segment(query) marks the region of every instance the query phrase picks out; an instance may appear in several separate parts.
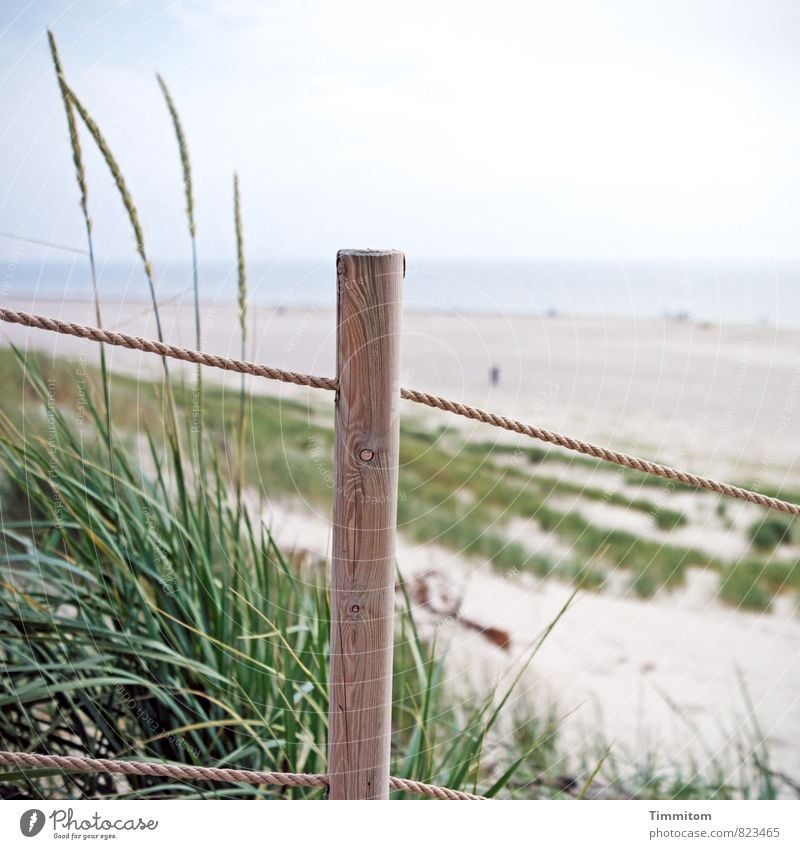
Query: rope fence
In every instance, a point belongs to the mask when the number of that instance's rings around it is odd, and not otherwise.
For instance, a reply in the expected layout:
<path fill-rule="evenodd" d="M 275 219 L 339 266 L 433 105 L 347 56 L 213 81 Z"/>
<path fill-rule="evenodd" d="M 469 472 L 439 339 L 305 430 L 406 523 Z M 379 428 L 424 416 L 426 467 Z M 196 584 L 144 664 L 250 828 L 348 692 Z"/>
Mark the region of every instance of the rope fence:
<path fill-rule="evenodd" d="M 400 392 L 403 399 L 522 435 L 606 462 L 799 517 L 800 505 L 623 453 L 435 395 L 403 387 Z M 207 781 L 302 787 L 330 788 L 330 776 L 323 774 L 269 772 L 152 762 L 132 761 L 0 751 L 0 764 L 21 768 L 53 768 L 69 772 L 92 772 L 169 778 L 188 781 Z M 294 372 L 193 350 L 145 338 L 9 309 L 0 309 L 0 321 L 67 335 L 213 368 L 314 388 L 338 391 L 338 380 Z M 482 800 L 487 797 L 402 778 L 389 777 L 390 789 L 442 800 Z"/>
<path fill-rule="evenodd" d="M 770 509 L 800 517 L 800 505 L 709 478 L 680 470 L 603 447 L 536 426 L 531 425 L 457 402 L 414 390 L 401 389 L 402 398 L 526 436 L 610 463 L 683 484 L 752 503 Z"/>
<path fill-rule="evenodd" d="M 429 407 L 493 426 L 616 465 L 729 497 L 794 516 L 800 516 L 800 505 L 726 483 L 623 453 L 435 395 L 402 387 L 401 398 Z M 336 379 L 303 374 L 193 350 L 140 337 L 68 322 L 10 309 L 0 309 L 0 320 L 12 323 L 154 354 L 186 362 L 308 387 L 336 391 Z"/>
<path fill-rule="evenodd" d="M 328 776 L 321 774 L 266 772 L 226 768 L 199 767 L 187 765 L 91 758 L 80 756 L 62 756 L 0 751 L 0 764 L 22 768 L 56 768 L 66 771 L 108 773 L 169 778 L 191 781 L 207 781 L 300 787 L 328 787 Z M 486 797 L 403 778 L 389 777 L 389 784 L 391 789 L 442 800 L 486 800 Z"/>
<path fill-rule="evenodd" d="M 114 346 L 155 354 L 176 360 L 242 374 L 247 374 L 297 385 L 336 391 L 337 383 L 335 379 L 316 377 L 250 363 L 239 360 L 191 350 L 182 347 L 144 338 L 8 309 L 0 309 L 0 320 L 7 322 L 90 340 Z"/>

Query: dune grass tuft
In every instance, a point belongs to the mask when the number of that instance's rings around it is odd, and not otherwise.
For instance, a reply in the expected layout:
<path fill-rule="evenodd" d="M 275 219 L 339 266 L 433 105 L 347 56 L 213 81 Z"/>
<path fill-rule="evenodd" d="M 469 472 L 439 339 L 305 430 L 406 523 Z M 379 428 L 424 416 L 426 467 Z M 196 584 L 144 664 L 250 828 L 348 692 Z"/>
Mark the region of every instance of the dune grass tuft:
<path fill-rule="evenodd" d="M 178 111 L 165 80 L 160 75 L 156 75 L 161 90 L 171 117 L 180 156 L 183 178 L 187 220 L 191 246 L 192 260 L 192 276 L 195 324 L 195 340 L 196 350 L 202 350 L 202 342 L 200 308 L 199 275 L 192 175 L 188 146 Z M 194 446 L 202 466 L 204 405 L 203 394 L 203 367 L 198 364 L 196 369 L 195 376 L 197 397 L 193 406 L 193 422 L 191 430 L 194 437 Z"/>
<path fill-rule="evenodd" d="M 53 33 L 48 29 L 48 41 L 52 60 L 58 83 L 67 122 L 75 174 L 80 196 L 80 205 L 85 228 L 97 328 L 103 328 L 94 246 L 92 222 L 88 207 L 88 187 L 81 145 L 73 108 L 68 92 L 58 49 Z M 101 342 L 99 346 L 100 367 L 102 373 L 107 431 L 110 439 L 110 401 L 107 391 L 108 384 L 105 345 Z M 108 450 L 111 457 L 111 446 L 109 441 Z"/>
<path fill-rule="evenodd" d="M 99 458 L 97 450 L 105 442 L 104 419 L 89 402 L 90 431 L 81 432 L 74 420 L 77 391 L 70 368 L 44 374 L 37 360 L 17 357 L 17 383 L 24 378 L 27 412 L 0 418 L 0 466 L 7 489 L 2 501 L 0 617 L 0 737 L 7 748 L 112 757 L 156 758 L 181 763 L 324 773 L 327 708 L 328 609 L 325 563 L 282 552 L 247 505 L 225 495 L 229 488 L 216 454 L 207 452 L 205 470 L 154 437 L 163 430 L 158 404 L 151 409 L 156 425 L 147 436 L 149 459 L 140 460 L 137 440 L 127 448 L 125 420 L 115 422 L 114 473 Z M 514 681 L 473 701 L 452 698 L 442 663 L 419 633 L 408 606 L 401 607 L 396 665 L 393 770 L 397 775 L 499 794 L 517 770 L 492 732 Z M 9 796 L 17 785 L 40 798 L 76 797 L 139 798 L 319 797 L 319 790 L 174 783 L 164 779 L 27 772 L 0 772 L 0 789 Z M 208 479 L 194 494 L 170 483 L 203 475 Z M 110 392 L 125 399 L 129 382 L 113 380 Z M 59 385 L 59 403 L 52 403 L 54 386 Z"/>

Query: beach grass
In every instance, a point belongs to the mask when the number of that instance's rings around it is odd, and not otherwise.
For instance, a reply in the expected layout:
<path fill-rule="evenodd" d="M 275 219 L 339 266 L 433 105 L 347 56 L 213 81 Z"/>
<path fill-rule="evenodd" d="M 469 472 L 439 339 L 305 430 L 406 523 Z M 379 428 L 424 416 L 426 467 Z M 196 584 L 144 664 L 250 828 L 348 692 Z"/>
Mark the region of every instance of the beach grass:
<path fill-rule="evenodd" d="M 0 733 L 5 748 L 110 757 L 138 756 L 187 763 L 285 771 L 324 772 L 327 707 L 328 614 L 326 564 L 285 555 L 246 506 L 225 494 L 233 490 L 216 453 L 207 445 L 205 470 L 196 467 L 192 456 L 174 453 L 175 441 L 157 439 L 172 418 L 163 415 L 151 432 L 142 431 L 146 447 L 125 438 L 123 424 L 115 420 L 113 472 L 103 458 L 105 419 L 88 392 L 82 401 L 87 427 L 76 427 L 76 378 L 60 369 L 58 378 L 19 356 L 19 367 L 34 403 L 15 420 L 3 415 L 0 425 L 0 462 L 4 484 L 2 535 L 4 573 L 0 604 L 0 654 L 6 674 L 2 679 Z M 498 794 L 508 764 L 484 768 L 499 704 L 509 691 L 488 689 L 481 698 L 461 701 L 449 697 L 442 660 L 418 634 L 408 607 L 402 605 L 396 671 L 394 773 L 403 776 Z M 17 779 L 39 797 L 79 796 L 132 797 L 319 796 L 321 791 L 230 785 L 182 785 L 163 780 L 84 775 L 54 777 L 32 770 L 22 780 L 0 774 L 0 784 Z M 110 388 L 113 409 L 124 409 L 116 390 L 131 391 L 124 379 Z M 206 475 L 202 488 L 186 484 Z"/>

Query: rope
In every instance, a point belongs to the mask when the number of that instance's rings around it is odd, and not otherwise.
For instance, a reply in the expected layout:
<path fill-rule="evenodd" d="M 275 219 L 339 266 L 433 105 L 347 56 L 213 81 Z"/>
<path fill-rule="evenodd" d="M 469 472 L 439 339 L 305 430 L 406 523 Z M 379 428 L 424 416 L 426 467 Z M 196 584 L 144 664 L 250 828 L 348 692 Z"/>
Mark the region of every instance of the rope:
<path fill-rule="evenodd" d="M 497 427 L 611 463 L 708 491 L 749 502 L 759 506 L 800 517 L 800 505 L 609 449 L 444 398 L 404 387 L 400 393 L 403 399 Z M 90 327 L 8 309 L 0 309 L 0 320 L 146 352 L 153 353 L 187 362 L 315 388 L 337 390 L 337 380 L 292 372 L 196 351 L 135 336 Z"/>
<path fill-rule="evenodd" d="M 262 784 L 310 787 L 328 787 L 328 776 L 320 774 L 269 772 L 160 763 L 99 759 L 80 756 L 62 756 L 0 751 L 0 764 L 34 768 L 41 767 L 86 772 L 117 773 L 121 774 L 166 777 L 182 780 L 200 780 L 226 782 L 241 782 L 256 785 Z M 486 797 L 406 779 L 390 777 L 388 786 L 392 789 L 444 800 L 485 800 Z"/>
<path fill-rule="evenodd" d="M 441 800 L 489 800 L 484 796 L 478 795 L 439 786 L 396 777 L 390 777 L 389 784 L 391 789 L 422 795 Z"/>
<path fill-rule="evenodd" d="M 524 423 L 441 397 L 409 389 L 401 389 L 401 398 L 501 428 L 611 463 L 691 486 L 753 503 L 760 506 L 800 517 L 800 505 L 785 501 L 712 479 L 686 472 L 599 446 L 542 428 Z"/>
<path fill-rule="evenodd" d="M 177 360 L 239 373 L 252 375 L 299 385 L 331 390 L 335 390 L 337 385 L 334 379 L 315 377 L 211 354 L 191 350 L 182 347 L 117 332 L 100 329 L 8 309 L 0 309 L 0 320 L 7 322 L 78 337 L 112 345 L 159 355 Z"/>

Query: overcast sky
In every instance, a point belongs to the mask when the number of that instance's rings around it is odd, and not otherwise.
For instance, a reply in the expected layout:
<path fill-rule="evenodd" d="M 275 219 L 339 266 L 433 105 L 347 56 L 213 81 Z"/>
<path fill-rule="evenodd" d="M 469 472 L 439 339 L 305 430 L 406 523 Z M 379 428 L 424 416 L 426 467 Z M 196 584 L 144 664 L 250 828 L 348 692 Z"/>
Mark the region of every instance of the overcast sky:
<path fill-rule="evenodd" d="M 800 3 L 783 0 L 541 2 L 438 0 L 295 2 L 228 0 L 81 2 L 4 0 L 0 6 L 0 91 L 3 121 L 0 131 L 0 229 L 82 247 L 82 229 L 65 125 L 44 33 L 51 26 L 60 44 L 67 77 L 100 124 L 125 171 L 155 258 L 188 258 L 178 153 L 154 74 L 160 70 L 170 84 L 187 132 L 195 176 L 201 254 L 214 259 L 231 256 L 231 174 L 241 172 L 248 257 L 331 256 L 338 247 L 397 247 L 424 257 L 627 259 L 800 260 Z M 101 257 L 131 257 L 132 239 L 109 177 L 95 153 L 88 157 L 91 202 Z"/>

